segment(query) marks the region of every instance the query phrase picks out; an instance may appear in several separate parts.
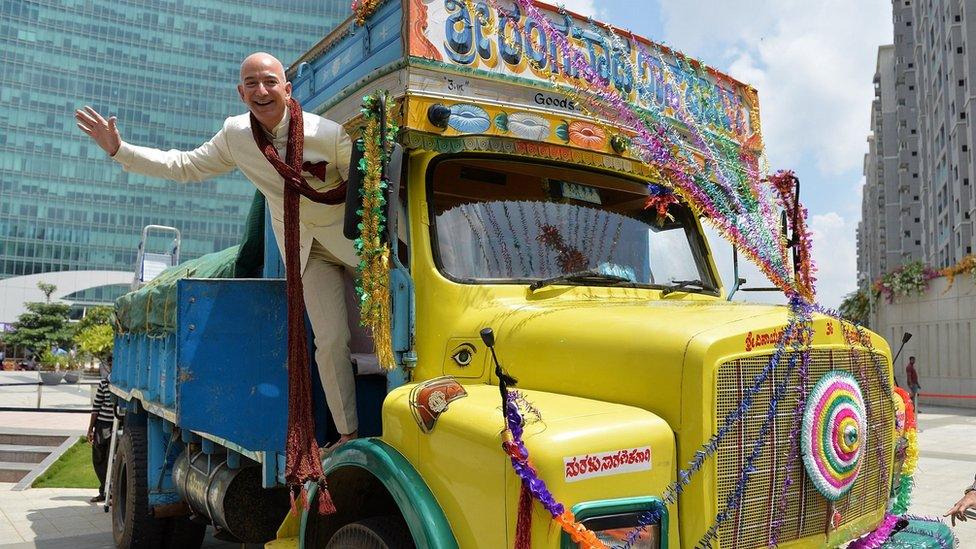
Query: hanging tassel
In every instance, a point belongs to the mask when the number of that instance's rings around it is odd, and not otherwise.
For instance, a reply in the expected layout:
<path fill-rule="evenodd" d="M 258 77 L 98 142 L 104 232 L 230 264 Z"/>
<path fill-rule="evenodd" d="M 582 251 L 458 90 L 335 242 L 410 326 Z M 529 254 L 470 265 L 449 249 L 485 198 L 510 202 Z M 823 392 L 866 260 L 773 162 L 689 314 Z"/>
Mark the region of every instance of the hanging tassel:
<path fill-rule="evenodd" d="M 292 516 L 298 516 L 298 512 L 296 504 L 295 493 L 295 487 L 289 486 L 288 489 L 289 493 L 290 505 L 290 511 L 289 511 Z"/>
<path fill-rule="evenodd" d="M 330 515 L 336 513 L 336 508 L 327 485 L 325 478 L 323 477 L 318 483 L 318 511 L 321 516 Z"/>
<path fill-rule="evenodd" d="M 532 495 L 524 481 L 521 487 L 518 509 L 514 549 L 530 549 L 531 543 L 532 501 Z"/>

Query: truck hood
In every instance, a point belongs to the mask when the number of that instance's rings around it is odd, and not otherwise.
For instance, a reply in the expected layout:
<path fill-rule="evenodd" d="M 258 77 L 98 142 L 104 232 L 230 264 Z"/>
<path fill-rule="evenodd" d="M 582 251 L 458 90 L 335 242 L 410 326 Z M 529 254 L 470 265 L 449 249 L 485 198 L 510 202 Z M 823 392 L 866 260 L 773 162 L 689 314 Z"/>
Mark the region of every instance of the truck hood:
<path fill-rule="evenodd" d="M 651 411 L 668 421 L 676 431 L 680 426 L 682 382 L 700 383 L 704 369 L 715 365 L 686 364 L 686 355 L 693 346 L 707 347 L 723 339 L 742 340 L 740 352 L 767 345 L 774 346 L 777 339 L 768 336 L 784 326 L 787 320 L 787 309 L 781 306 L 686 300 L 597 301 L 571 300 L 512 305 L 507 311 L 492 310 L 495 323 L 486 322 L 496 333 L 498 357 L 503 366 L 520 381 L 518 387 L 585 397 L 635 406 Z"/>

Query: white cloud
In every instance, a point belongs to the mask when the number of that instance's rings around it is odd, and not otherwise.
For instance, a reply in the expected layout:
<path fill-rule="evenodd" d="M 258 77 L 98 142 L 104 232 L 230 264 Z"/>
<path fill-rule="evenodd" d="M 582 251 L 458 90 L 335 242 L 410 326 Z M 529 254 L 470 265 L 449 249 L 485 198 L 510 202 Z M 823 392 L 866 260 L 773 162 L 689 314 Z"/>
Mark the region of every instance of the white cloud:
<path fill-rule="evenodd" d="M 582 15 L 597 18 L 599 17 L 603 10 L 597 7 L 595 0 L 566 0 L 562 2 L 557 2 L 557 5 L 561 5 L 568 10 Z"/>
<path fill-rule="evenodd" d="M 856 254 L 855 237 L 856 221 L 849 221 L 835 211 L 820 215 L 813 215 L 809 220 L 809 227 L 812 234 L 813 258 L 817 268 L 816 276 L 817 302 L 827 307 L 837 309 L 844 295 L 855 289 L 856 283 L 853 276 L 856 268 Z M 730 289 L 734 280 L 732 262 L 731 246 L 706 224 L 705 231 L 713 255 L 726 288 Z M 739 276 L 747 280 L 745 287 L 768 287 L 772 285 L 753 263 L 739 256 Z M 786 303 L 782 292 L 742 292 L 735 295 L 735 301 L 746 301 L 772 303 Z"/>
<path fill-rule="evenodd" d="M 703 0 L 665 1 L 661 1 L 666 43 L 690 55 L 703 58 L 713 65 L 726 66 L 733 76 L 755 86 L 759 91 L 767 151 L 772 167 L 789 167 L 811 158 L 825 174 L 838 174 L 860 167 L 865 149 L 864 141 L 869 128 L 869 111 L 878 45 L 892 41 L 890 2 L 882 0 L 858 1 L 758 0 L 745 9 L 740 3 Z"/>
<path fill-rule="evenodd" d="M 809 224 L 813 240 L 813 258 L 817 268 L 817 301 L 827 307 L 837 309 L 844 295 L 854 290 L 857 282 L 852 274 L 856 271 L 856 242 L 855 237 L 856 221 L 849 221 L 834 211 L 821 215 L 812 215 Z"/>

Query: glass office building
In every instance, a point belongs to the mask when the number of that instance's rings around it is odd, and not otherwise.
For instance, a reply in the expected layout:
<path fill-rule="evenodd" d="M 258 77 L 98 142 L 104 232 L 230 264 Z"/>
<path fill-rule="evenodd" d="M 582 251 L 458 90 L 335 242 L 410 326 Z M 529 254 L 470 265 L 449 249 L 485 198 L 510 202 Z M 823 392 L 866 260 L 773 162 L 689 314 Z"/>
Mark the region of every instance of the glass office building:
<path fill-rule="evenodd" d="M 206 182 L 185 185 L 126 173 L 74 125 L 73 110 L 87 104 L 107 116 L 116 115 L 122 138 L 131 143 L 165 149 L 193 149 L 212 137 L 226 117 L 246 112 L 236 90 L 240 60 L 255 50 L 269 51 L 288 65 L 348 15 L 349 0 L 0 0 L 0 278 L 65 270 L 132 270 L 142 229 L 147 224 L 172 225 L 182 232 L 182 259 L 189 259 L 237 244 L 255 188 L 238 172 Z M 88 296 L 111 298 L 103 289 Z"/>

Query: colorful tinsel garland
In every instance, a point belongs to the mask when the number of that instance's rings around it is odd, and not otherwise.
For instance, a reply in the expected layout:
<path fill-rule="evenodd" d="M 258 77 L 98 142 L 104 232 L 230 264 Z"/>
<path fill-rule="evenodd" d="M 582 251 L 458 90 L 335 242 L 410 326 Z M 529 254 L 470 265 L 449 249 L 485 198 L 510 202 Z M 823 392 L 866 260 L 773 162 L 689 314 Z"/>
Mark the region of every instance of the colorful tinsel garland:
<path fill-rule="evenodd" d="M 528 402 L 515 391 L 502 387 L 503 409 L 506 425 L 502 433 L 502 446 L 511 461 L 514 470 L 522 484 L 519 507 L 519 518 L 516 529 L 516 549 L 526 549 L 530 546 L 531 498 L 538 500 L 559 525 L 579 547 L 586 549 L 606 549 L 605 545 L 597 538 L 596 534 L 575 520 L 573 513 L 556 500 L 529 460 L 529 453 L 522 438 L 525 423 L 519 402 Z"/>
<path fill-rule="evenodd" d="M 913 476 L 917 466 L 918 456 L 917 423 L 913 402 L 908 392 L 900 387 L 896 387 L 895 392 L 904 403 L 905 413 L 903 437 L 906 441 L 905 454 L 901 470 L 897 491 L 894 495 L 891 512 L 898 515 L 906 513 L 910 505 L 913 485 Z"/>
<path fill-rule="evenodd" d="M 381 96 L 385 96 L 385 92 L 378 92 L 363 98 L 362 113 L 365 121 L 361 145 L 364 153 L 358 168 L 363 175 L 362 188 L 362 208 L 357 212 L 362 217 L 359 226 L 360 236 L 353 243 L 360 261 L 358 267 L 357 294 L 360 300 L 361 325 L 370 329 L 376 355 L 380 365 L 387 370 L 395 368 L 395 359 L 392 351 L 389 280 L 390 274 L 390 247 L 382 238 L 386 221 L 385 215 L 387 183 L 382 173 L 387 155 L 384 144 L 394 142 L 397 131 L 393 116 L 392 102 L 386 102 L 387 135 L 383 137 L 380 125 Z"/>
<path fill-rule="evenodd" d="M 373 15 L 373 14 L 385 0 L 353 0 L 350 7 L 355 17 L 356 25 L 363 26 L 368 18 Z"/>

